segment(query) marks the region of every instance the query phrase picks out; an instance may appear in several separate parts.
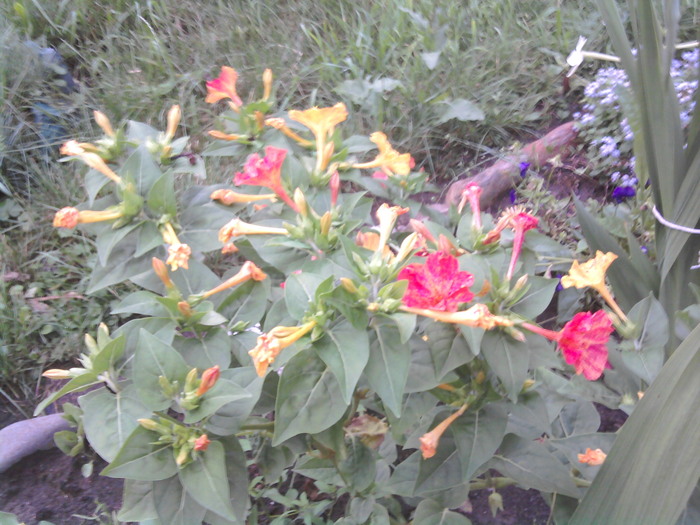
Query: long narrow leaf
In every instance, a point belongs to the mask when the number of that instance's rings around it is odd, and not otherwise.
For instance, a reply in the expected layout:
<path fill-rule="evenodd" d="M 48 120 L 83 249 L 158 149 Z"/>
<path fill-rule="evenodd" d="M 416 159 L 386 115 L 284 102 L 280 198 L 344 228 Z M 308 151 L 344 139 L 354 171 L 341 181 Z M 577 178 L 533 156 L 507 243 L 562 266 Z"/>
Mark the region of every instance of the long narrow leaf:
<path fill-rule="evenodd" d="M 693 415 L 700 401 L 700 326 L 697 326 L 672 355 L 621 430 L 607 459 L 568 525 L 588 525 L 601 523 L 647 525 L 676 522 L 683 510 L 700 477 L 700 419 Z"/>

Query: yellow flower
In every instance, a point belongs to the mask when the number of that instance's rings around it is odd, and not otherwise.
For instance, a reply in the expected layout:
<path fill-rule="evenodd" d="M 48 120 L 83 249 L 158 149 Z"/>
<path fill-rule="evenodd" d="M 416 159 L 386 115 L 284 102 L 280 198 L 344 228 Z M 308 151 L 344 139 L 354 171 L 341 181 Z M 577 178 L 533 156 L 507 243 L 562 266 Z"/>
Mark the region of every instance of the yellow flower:
<path fill-rule="evenodd" d="M 167 126 L 165 136 L 165 141 L 169 143 L 173 138 L 175 134 L 181 118 L 181 110 L 179 105 L 173 105 L 170 109 L 167 115 Z"/>
<path fill-rule="evenodd" d="M 68 370 L 56 369 L 49 369 L 42 373 L 42 376 L 54 380 L 58 380 L 69 379 L 73 377 Z"/>
<path fill-rule="evenodd" d="M 352 165 L 353 168 L 361 169 L 376 168 L 381 168 L 387 175 L 391 175 L 395 174 L 405 176 L 409 174 L 413 163 L 411 155 L 407 153 L 403 154 L 399 154 L 390 144 L 385 134 L 381 132 L 375 132 L 370 135 L 370 140 L 376 144 L 379 151 L 379 153 L 374 160 L 366 163 Z"/>
<path fill-rule="evenodd" d="M 478 303 L 466 310 L 454 312 L 449 312 L 403 306 L 400 309 L 405 312 L 420 315 L 442 322 L 481 328 L 485 330 L 491 330 L 498 326 L 507 327 L 513 326 L 513 321 L 504 317 L 493 315 L 485 304 Z"/>
<path fill-rule="evenodd" d="M 107 136 L 111 137 L 115 137 L 115 133 L 108 118 L 105 114 L 97 110 L 93 112 L 95 121 Z"/>
<path fill-rule="evenodd" d="M 267 101 L 270 97 L 272 90 L 272 85 L 273 77 L 271 69 L 267 68 L 264 72 L 262 77 L 263 85 L 263 96 L 262 100 Z"/>
<path fill-rule="evenodd" d="M 386 202 L 377 209 L 376 214 L 377 219 L 379 222 L 379 234 L 380 234 L 377 251 L 384 249 L 388 241 L 398 216 L 408 212 L 410 208 L 403 208 L 399 206 L 389 206 Z"/>
<path fill-rule="evenodd" d="M 325 140 L 332 134 L 336 125 L 346 120 L 348 114 L 346 107 L 343 103 L 339 103 L 331 107 L 323 108 L 313 107 L 304 111 L 294 110 L 289 110 L 289 117 L 294 120 L 302 124 L 311 130 L 316 138 L 321 137 Z"/>
<path fill-rule="evenodd" d="M 78 210 L 72 207 L 65 207 L 55 213 L 53 222 L 53 226 L 62 228 L 73 229 L 79 224 L 83 224 L 99 222 L 117 219 L 123 217 L 123 211 L 120 206 L 114 206 L 101 211 L 85 210 Z"/>
<path fill-rule="evenodd" d="M 168 257 L 165 263 L 171 266 L 171 271 L 175 271 L 180 267 L 188 269 L 188 262 L 191 255 L 191 248 L 186 244 L 176 243 L 170 245 L 168 249 Z"/>
<path fill-rule="evenodd" d="M 245 137 L 243 135 L 233 134 L 229 134 L 216 130 L 211 130 L 207 132 L 211 136 L 216 139 L 230 141 L 237 141 Z"/>
<path fill-rule="evenodd" d="M 302 146 L 305 147 L 309 147 L 313 145 L 313 142 L 310 141 L 301 137 L 287 126 L 285 121 L 281 118 L 277 117 L 270 117 L 265 120 L 264 124 L 280 131 L 285 135 L 290 138 L 294 140 Z"/>
<path fill-rule="evenodd" d="M 252 358 L 257 373 L 260 377 L 264 376 L 269 366 L 276 358 L 283 349 L 286 348 L 304 336 L 316 326 L 316 322 L 312 320 L 298 327 L 292 327 L 278 326 L 258 337 L 256 346 L 248 352 Z"/>
<path fill-rule="evenodd" d="M 247 223 L 237 218 L 234 218 L 221 228 L 218 235 L 219 241 L 226 245 L 233 237 L 244 235 L 267 234 L 287 235 L 288 231 L 284 228 L 278 228 L 262 226 Z"/>
<path fill-rule="evenodd" d="M 211 200 L 216 200 L 225 205 L 227 205 L 254 202 L 262 200 L 267 200 L 276 201 L 276 194 L 264 194 L 254 195 L 241 193 L 226 189 L 216 189 L 210 196 Z"/>
<path fill-rule="evenodd" d="M 574 261 L 567 275 L 561 278 L 561 283 L 564 288 L 568 288 L 573 286 L 579 289 L 589 287 L 597 291 L 620 318 L 624 322 L 628 321 L 626 316 L 615 301 L 605 282 L 606 273 L 609 266 L 617 259 L 617 255 L 611 252 L 604 253 L 600 251 L 596 251 L 595 257 L 582 264 L 577 261 Z"/>
<path fill-rule="evenodd" d="M 586 464 L 593 466 L 597 466 L 602 465 L 605 460 L 607 456 L 600 448 L 593 450 L 591 448 L 587 448 L 584 454 L 578 454 L 578 462 Z"/>
<path fill-rule="evenodd" d="M 423 459 L 428 459 L 434 456 L 440 439 L 442 435 L 453 422 L 467 410 L 469 404 L 464 404 L 461 408 L 448 417 L 439 424 L 431 431 L 423 435 L 419 440 L 421 444 L 421 450 Z"/>

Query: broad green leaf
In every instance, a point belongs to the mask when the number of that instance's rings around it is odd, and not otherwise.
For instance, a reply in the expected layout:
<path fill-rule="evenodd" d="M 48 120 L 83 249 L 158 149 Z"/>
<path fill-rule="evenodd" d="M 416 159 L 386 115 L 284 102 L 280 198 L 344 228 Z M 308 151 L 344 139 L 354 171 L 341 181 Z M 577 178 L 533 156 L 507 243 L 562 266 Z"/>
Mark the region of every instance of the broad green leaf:
<path fill-rule="evenodd" d="M 95 241 L 100 265 L 105 266 L 111 263 L 110 256 L 115 247 L 135 230 L 141 226 L 144 222 L 134 222 L 117 229 L 108 228 L 102 231 Z M 133 241 L 130 238 L 128 242 Z"/>
<path fill-rule="evenodd" d="M 118 173 L 126 180 L 132 179 L 136 185 L 137 192 L 144 197 L 147 197 L 150 190 L 153 185 L 162 175 L 160 169 L 153 159 L 152 155 L 143 144 L 133 151 L 124 163 Z"/>
<path fill-rule="evenodd" d="M 324 277 L 314 273 L 307 273 L 303 272 L 298 274 L 292 274 L 287 278 L 284 290 L 285 298 L 285 302 L 289 313 L 295 320 L 300 321 L 304 316 L 309 307 L 310 302 L 314 301 L 317 288 L 325 279 Z"/>
<path fill-rule="evenodd" d="M 594 431 L 587 433 L 583 433 L 564 438 L 550 439 L 548 443 L 565 455 L 572 467 L 579 471 L 584 479 L 593 480 L 599 471 L 601 466 L 589 465 L 584 464 L 578 461 L 578 454 L 584 454 L 588 448 L 595 450 L 600 449 L 607 454 L 611 449 L 616 438 L 616 434 L 611 432 L 601 433 Z"/>
<path fill-rule="evenodd" d="M 145 406 L 154 411 L 167 409 L 173 401 L 171 397 L 165 395 L 159 382 L 159 377 L 163 376 L 170 382 L 178 381 L 180 387 L 184 386 L 185 378 L 190 369 L 177 351 L 144 329 L 140 329 L 138 345 L 134 358 L 134 364 L 132 372 L 133 381 L 141 401 Z"/>
<path fill-rule="evenodd" d="M 92 371 L 98 374 L 103 372 L 114 366 L 114 364 L 120 360 L 124 353 L 126 338 L 122 335 L 110 340 L 107 338 L 108 341 L 92 359 Z M 102 345 L 99 340 L 99 332 L 98 335 L 98 345 Z"/>
<path fill-rule="evenodd" d="M 238 439 L 232 436 L 221 440 L 225 451 L 226 469 L 227 478 L 230 486 L 229 499 L 233 507 L 235 515 L 235 519 L 228 519 L 209 510 L 205 516 L 204 521 L 211 525 L 243 525 L 246 521 L 246 514 L 248 503 L 248 483 L 249 483 L 246 459 L 245 453 L 242 449 Z"/>
<path fill-rule="evenodd" d="M 219 379 L 213 387 L 202 396 L 199 406 L 186 412 L 184 420 L 185 424 L 191 424 L 200 421 L 206 417 L 212 415 L 225 405 L 247 399 L 253 396 L 234 382 L 223 379 Z"/>
<path fill-rule="evenodd" d="M 507 416 L 505 412 L 501 407 L 491 404 L 476 412 L 468 412 L 459 417 L 449 428 L 453 435 L 462 468 L 462 480 L 466 482 L 470 481 L 479 468 L 491 458 L 500 445 L 506 432 Z"/>
<path fill-rule="evenodd" d="M 424 499 L 416 508 L 413 520 L 414 524 L 427 525 L 471 525 L 471 520 L 462 515 L 445 508 L 440 504 L 430 499 Z"/>
<path fill-rule="evenodd" d="M 700 477 L 700 443 L 697 438 L 700 431 L 700 419 L 693 416 L 693 412 L 700 402 L 700 383 L 697 379 L 700 372 L 700 326 L 698 326 L 672 354 L 621 430 L 610 453 L 571 521 L 571 525 L 598 523 L 633 523 L 639 524 L 676 523 Z"/>
<path fill-rule="evenodd" d="M 111 182 L 106 176 L 94 169 L 89 169 L 85 176 L 84 182 L 86 191 L 88 198 L 88 204 L 90 208 L 93 208 L 97 196 L 102 188 Z"/>
<path fill-rule="evenodd" d="M 100 474 L 115 478 L 124 478 L 143 482 L 163 480 L 175 475 L 178 469 L 174 459 L 172 447 L 170 445 L 154 444 L 159 438 L 159 434 L 145 429 L 138 424 L 123 445 L 112 462 Z"/>
<path fill-rule="evenodd" d="M 136 243 L 136 247 L 134 253 L 134 257 L 141 257 L 141 256 L 149 253 L 153 255 L 155 249 L 165 244 L 159 231 L 154 221 L 145 221 L 140 226 L 137 233 L 138 237 Z M 162 287 L 159 279 L 158 284 Z"/>
<path fill-rule="evenodd" d="M 399 330 L 401 343 L 406 344 L 415 331 L 417 316 L 412 314 L 398 312 L 391 315 L 391 319 L 395 322 Z"/>
<path fill-rule="evenodd" d="M 114 307 L 111 311 L 112 315 L 129 313 L 130 314 L 138 314 L 146 316 L 167 316 L 168 312 L 158 301 L 152 292 L 142 290 L 130 294 Z"/>
<path fill-rule="evenodd" d="M 149 192 L 148 197 L 146 202 L 149 208 L 158 215 L 166 215 L 177 216 L 177 206 L 173 181 L 173 176 L 171 172 L 168 172 L 159 177 L 154 183 Z"/>
<path fill-rule="evenodd" d="M 524 438 L 535 439 L 541 436 L 550 430 L 550 419 L 548 413 L 546 400 L 537 392 L 528 391 L 520 396 L 516 404 L 504 400 L 502 404 L 508 415 L 507 433 L 517 435 Z"/>
<path fill-rule="evenodd" d="M 412 480 L 413 488 L 412 492 L 416 495 L 428 496 L 432 494 L 440 493 L 448 489 L 459 486 L 463 483 L 463 467 L 459 450 L 457 449 L 453 432 L 446 432 L 441 438 L 435 455 L 428 459 L 420 459 L 417 474 Z M 414 453 L 420 457 L 422 453 L 418 451 Z"/>
<path fill-rule="evenodd" d="M 263 317 L 268 304 L 268 297 L 270 296 L 271 280 L 266 278 L 264 281 L 257 282 L 252 280 L 234 288 L 225 298 L 218 307 L 219 311 L 234 322 L 239 322 L 243 321 L 253 325 L 259 322 Z"/>
<path fill-rule="evenodd" d="M 568 468 L 541 443 L 527 439 L 520 438 L 514 435 L 508 435 L 501 445 L 497 455 L 489 462 L 489 466 L 497 470 L 504 475 L 514 479 L 525 488 L 532 488 L 546 492 L 554 492 L 573 497 L 580 497 L 580 492 L 574 483 Z"/>
<path fill-rule="evenodd" d="M 83 411 L 83 423 L 86 436 L 93 449 L 104 459 L 109 462 L 113 461 L 119 451 L 128 437 L 138 425 L 137 419 L 151 417 L 151 411 L 142 404 L 136 392 L 134 385 L 128 385 L 114 395 L 105 388 L 94 390 L 79 398 L 79 404 Z"/>
<path fill-rule="evenodd" d="M 60 389 L 41 402 L 36 408 L 33 415 L 36 416 L 42 412 L 46 407 L 58 399 L 71 392 L 80 392 L 103 382 L 97 379 L 97 374 L 90 372 L 85 373 L 73 378 Z"/>
<path fill-rule="evenodd" d="M 593 403 L 586 401 L 578 401 L 564 406 L 558 417 L 552 424 L 552 436 L 559 438 L 566 438 L 583 434 L 595 433 L 600 426 L 600 417 Z"/>
<path fill-rule="evenodd" d="M 544 311 L 550 303 L 559 280 L 555 279 L 548 279 L 543 277 L 533 276 L 529 276 L 527 282 L 528 292 L 509 309 L 525 318 L 534 319 Z"/>
<path fill-rule="evenodd" d="M 369 341 L 366 330 L 361 331 L 352 327 L 348 321 L 343 320 L 329 329 L 325 330 L 323 337 L 313 343 L 312 347 L 336 377 L 342 393 L 344 402 L 350 404 L 356 385 L 369 358 Z"/>
<path fill-rule="evenodd" d="M 191 337 L 176 337 L 173 343 L 173 347 L 177 349 L 190 367 L 195 367 L 201 370 L 217 365 L 224 369 L 230 365 L 231 361 L 231 341 L 225 329 L 218 328 L 199 336 Z"/>
<path fill-rule="evenodd" d="M 491 369 L 496 375 L 505 389 L 511 401 L 516 402 L 524 382 L 527 378 L 529 358 L 527 344 L 514 340 L 502 332 L 488 331 L 484 334 L 481 347 L 483 355 Z"/>
<path fill-rule="evenodd" d="M 187 493 L 198 503 L 204 507 L 227 519 L 236 520 L 236 515 L 231 503 L 229 483 L 226 467 L 226 459 L 223 445 L 218 441 L 212 441 L 206 451 L 200 454 L 196 460 L 178 471 L 179 478 Z"/>
<path fill-rule="evenodd" d="M 250 414 L 261 396 L 264 379 L 259 377 L 252 366 L 225 370 L 221 374 L 221 379 L 234 383 L 247 392 L 250 397 L 242 398 L 234 402 L 229 403 L 223 406 L 208 420 L 206 428 L 218 435 L 229 435 L 235 433 Z M 275 373 L 273 377 L 278 377 Z"/>
<path fill-rule="evenodd" d="M 652 382 L 663 366 L 665 355 L 664 349 L 669 337 L 669 326 L 668 319 L 661 303 L 650 295 L 632 308 L 629 313 L 628 317 L 637 326 L 639 335 L 632 341 L 624 341 L 621 345 L 623 362 L 631 371 L 648 384 Z"/>
<path fill-rule="evenodd" d="M 332 372 L 319 357 L 310 351 L 302 351 L 291 359 L 285 366 L 280 379 L 275 409 L 275 431 L 272 446 L 276 446 L 287 439 L 302 433 L 315 433 L 320 432 L 331 426 L 342 417 L 347 407 L 337 380 Z"/>
<path fill-rule="evenodd" d="M 434 374 L 437 379 L 441 379 L 449 372 L 462 365 L 471 361 L 473 357 L 464 339 L 458 336 L 453 326 L 446 323 L 432 322 L 426 325 L 425 335 L 432 360 L 434 370 Z"/>
<path fill-rule="evenodd" d="M 129 522 L 133 521 L 140 522 L 152 519 L 157 519 L 157 514 L 153 497 L 153 483 L 149 481 L 138 481 L 126 479 L 124 483 L 124 488 L 122 500 L 122 507 L 118 514 L 117 518 L 123 522 Z"/>
<path fill-rule="evenodd" d="M 153 496 L 158 517 L 161 524 L 176 525 L 197 525 L 201 524 L 206 513 L 206 508 L 199 503 L 185 488 L 179 476 L 174 476 L 168 479 L 160 481 L 154 483 Z"/>
<path fill-rule="evenodd" d="M 477 121 L 484 120 L 485 116 L 484 112 L 474 103 L 465 99 L 461 98 L 441 103 L 445 106 L 441 110 L 441 114 L 439 115 L 436 124 L 442 124 L 448 122 L 449 120 L 456 119 L 464 122 L 471 121 Z"/>
<path fill-rule="evenodd" d="M 359 440 L 356 439 L 351 441 L 347 448 L 347 456 L 338 466 L 339 472 L 352 488 L 359 493 L 363 492 L 370 487 L 375 480 L 376 470 L 376 462 L 373 453 Z"/>
<path fill-rule="evenodd" d="M 127 246 L 120 246 L 113 250 L 111 254 L 109 264 L 106 266 L 96 264 L 91 275 L 87 293 L 92 294 L 107 287 L 127 280 L 131 278 L 147 272 L 152 272 L 152 267 L 151 258 L 147 255 L 140 257 L 133 257 L 134 246 L 130 244 Z"/>
<path fill-rule="evenodd" d="M 366 376 L 371 388 L 379 395 L 386 407 L 396 415 L 400 417 L 402 400 L 408 376 L 409 366 L 411 359 L 411 346 L 401 343 L 400 333 L 395 323 L 388 318 L 376 317 L 370 323 L 372 330 L 370 334 L 370 357 L 365 370 Z"/>

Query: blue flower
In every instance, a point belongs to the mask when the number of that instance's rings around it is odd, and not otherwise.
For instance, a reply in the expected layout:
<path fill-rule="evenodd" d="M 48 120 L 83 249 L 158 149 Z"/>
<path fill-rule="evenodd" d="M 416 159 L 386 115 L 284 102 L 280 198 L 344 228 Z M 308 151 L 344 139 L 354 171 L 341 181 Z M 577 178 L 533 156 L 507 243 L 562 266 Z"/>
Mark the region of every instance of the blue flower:
<path fill-rule="evenodd" d="M 636 189 L 632 186 L 619 186 L 613 191 L 612 198 L 618 203 L 620 203 L 627 199 L 636 195 Z"/>
<path fill-rule="evenodd" d="M 519 165 L 521 178 L 525 177 L 530 166 L 530 162 L 521 162 Z"/>

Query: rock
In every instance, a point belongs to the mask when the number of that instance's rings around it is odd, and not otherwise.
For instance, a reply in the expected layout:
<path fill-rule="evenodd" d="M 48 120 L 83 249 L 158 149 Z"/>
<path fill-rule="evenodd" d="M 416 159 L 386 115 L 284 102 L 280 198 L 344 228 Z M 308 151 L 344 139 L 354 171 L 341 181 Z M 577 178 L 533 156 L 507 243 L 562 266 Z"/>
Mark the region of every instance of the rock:
<path fill-rule="evenodd" d="M 574 128 L 574 122 L 568 122 L 559 126 L 540 139 L 525 146 L 517 153 L 498 161 L 490 167 L 472 177 L 454 182 L 448 190 L 445 201 L 447 205 L 456 205 L 460 202 L 462 192 L 468 182 L 476 182 L 482 189 L 480 202 L 483 209 L 496 201 L 500 195 L 515 187 L 520 181 L 520 162 L 528 162 L 534 167 L 542 166 L 550 159 L 558 155 L 564 158 L 569 152 L 569 147 L 576 138 L 577 134 Z"/>
<path fill-rule="evenodd" d="M 22 458 L 39 450 L 53 446 L 53 436 L 56 432 L 70 429 L 68 421 L 63 418 L 61 414 L 51 414 L 14 423 L 0 430 L 0 473 L 5 471 Z"/>

